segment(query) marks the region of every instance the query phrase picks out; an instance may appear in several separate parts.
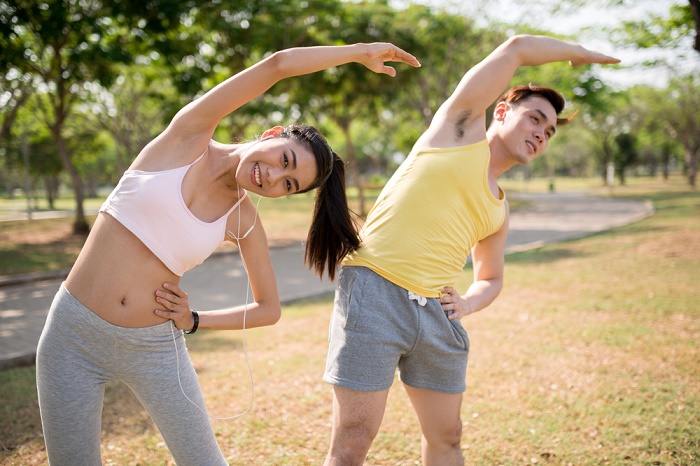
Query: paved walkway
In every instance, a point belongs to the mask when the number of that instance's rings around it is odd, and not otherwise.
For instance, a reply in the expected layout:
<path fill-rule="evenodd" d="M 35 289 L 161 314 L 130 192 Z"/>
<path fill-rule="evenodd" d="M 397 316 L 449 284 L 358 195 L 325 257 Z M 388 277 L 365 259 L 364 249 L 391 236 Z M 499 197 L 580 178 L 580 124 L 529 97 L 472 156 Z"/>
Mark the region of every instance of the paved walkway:
<path fill-rule="evenodd" d="M 530 207 L 514 212 L 511 216 L 509 237 L 506 245 L 507 253 L 540 247 L 544 244 L 576 238 L 637 221 L 652 214 L 653 208 L 650 203 L 614 199 L 587 197 L 580 193 L 565 193 L 521 194 L 517 196 L 533 202 Z M 62 273 L 25 275 L 16 277 L 0 277 L 0 369 L 33 363 L 37 344 L 51 301 L 66 274 Z M 180 286 L 188 292 L 191 304 L 198 309 L 218 309 L 245 303 L 247 279 L 237 253 L 215 254 L 184 276 Z M 303 247 L 299 245 L 271 249 L 271 255 L 283 304 L 333 293 L 333 283 L 319 280 L 303 266 Z"/>

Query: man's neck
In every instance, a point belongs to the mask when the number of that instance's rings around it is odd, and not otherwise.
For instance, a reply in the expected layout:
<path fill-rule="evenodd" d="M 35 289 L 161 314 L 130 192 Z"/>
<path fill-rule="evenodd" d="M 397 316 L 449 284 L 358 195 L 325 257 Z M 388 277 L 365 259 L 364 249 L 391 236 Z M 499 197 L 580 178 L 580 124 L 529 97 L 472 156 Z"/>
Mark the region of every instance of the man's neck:
<path fill-rule="evenodd" d="M 506 147 L 498 136 L 490 133 L 487 133 L 488 142 L 491 155 L 489 165 L 489 180 L 495 182 L 497 178 L 515 165 Z"/>

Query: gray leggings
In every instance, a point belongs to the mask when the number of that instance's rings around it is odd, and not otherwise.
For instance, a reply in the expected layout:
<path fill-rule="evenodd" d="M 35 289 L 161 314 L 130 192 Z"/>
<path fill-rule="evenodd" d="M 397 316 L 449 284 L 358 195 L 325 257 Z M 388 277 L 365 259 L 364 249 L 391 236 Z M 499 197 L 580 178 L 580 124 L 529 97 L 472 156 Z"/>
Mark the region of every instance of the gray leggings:
<path fill-rule="evenodd" d="M 38 395 L 45 441 L 50 464 L 56 466 L 101 465 L 100 434 L 105 384 L 109 381 L 121 381 L 133 391 L 153 419 L 178 465 L 223 465 L 227 464 L 217 443 L 208 417 L 185 398 L 178 382 L 176 352 L 170 322 L 143 328 L 124 328 L 108 323 L 84 306 L 62 286 L 54 299 L 38 345 L 36 366 Z M 175 328 L 175 334 L 182 386 L 188 397 L 205 410 L 204 399 L 181 332 Z"/>

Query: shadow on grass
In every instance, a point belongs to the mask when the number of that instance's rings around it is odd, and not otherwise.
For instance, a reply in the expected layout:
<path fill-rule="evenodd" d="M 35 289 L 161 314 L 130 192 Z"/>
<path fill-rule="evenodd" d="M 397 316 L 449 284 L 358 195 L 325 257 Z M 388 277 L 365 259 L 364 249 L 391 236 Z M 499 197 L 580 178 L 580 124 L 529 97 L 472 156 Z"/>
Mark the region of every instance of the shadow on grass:
<path fill-rule="evenodd" d="M 567 248 L 563 244 L 555 247 L 551 246 L 544 248 L 535 249 L 528 251 L 513 253 L 506 256 L 506 264 L 521 264 L 525 263 L 532 264 L 551 263 L 560 260 L 569 259 L 577 257 L 579 258 L 585 256 L 579 251 L 574 251 L 573 249 Z"/>
<path fill-rule="evenodd" d="M 661 192 L 648 195 L 643 195 L 631 194 L 618 196 L 618 197 L 633 200 L 646 201 L 651 200 L 657 213 L 660 213 L 667 217 L 686 217 L 690 215 L 700 213 L 700 191 L 681 191 L 679 192 Z"/>
<path fill-rule="evenodd" d="M 200 339 L 195 335 L 187 337 L 187 346 L 190 351 L 195 352 L 210 352 L 218 350 L 242 350 L 243 346 L 240 333 L 239 331 L 235 338 L 227 338 L 208 335 L 203 335 Z M 229 334 L 233 334 L 231 331 Z"/>
<path fill-rule="evenodd" d="M 580 247 L 573 247 L 572 243 L 582 240 L 616 236 L 622 234 L 626 235 L 645 234 L 656 232 L 672 231 L 673 227 L 667 227 L 656 225 L 651 225 L 645 220 L 609 230 L 582 235 L 578 237 L 567 240 L 557 241 L 532 250 L 511 253 L 506 256 L 506 263 L 515 264 L 533 264 L 552 263 L 556 261 L 577 258 L 591 257 L 597 254 L 592 251 L 583 252 Z M 600 255 L 606 252 L 601 250 Z"/>
<path fill-rule="evenodd" d="M 4 400 L 0 407 L 0 463 L 4 464 L 2 458 L 12 455 L 18 447 L 33 440 L 43 443 L 41 439 L 41 425 L 36 388 L 36 373 L 34 367 L 25 367 L 0 371 L 0 399 Z"/>
<path fill-rule="evenodd" d="M 63 268 L 64 264 L 73 262 L 76 254 L 72 251 L 61 250 L 50 245 L 10 244 L 0 248 L 0 270 L 3 270 L 6 275 L 32 272 L 37 270 L 48 271 L 58 270 Z"/>

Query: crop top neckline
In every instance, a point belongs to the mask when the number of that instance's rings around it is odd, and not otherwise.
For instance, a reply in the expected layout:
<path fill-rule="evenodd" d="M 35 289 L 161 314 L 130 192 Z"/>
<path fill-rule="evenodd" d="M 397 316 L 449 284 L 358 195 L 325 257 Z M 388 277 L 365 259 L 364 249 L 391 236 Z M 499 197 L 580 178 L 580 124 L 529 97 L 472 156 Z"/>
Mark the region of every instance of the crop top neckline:
<path fill-rule="evenodd" d="M 183 166 L 154 172 L 130 169 L 126 171 L 118 184 L 103 204 L 99 211 L 109 214 L 128 229 L 138 238 L 174 273 L 179 276 L 200 263 L 214 251 L 225 239 L 227 219 L 248 195 L 245 189 L 235 204 L 223 215 L 212 222 L 206 222 L 200 219 L 188 208 L 182 195 L 182 184 L 185 175 L 191 166 L 200 161 L 208 151 L 208 147 L 194 162 Z"/>
<path fill-rule="evenodd" d="M 181 170 L 182 172 L 178 178 L 177 182 L 178 188 L 178 197 L 183 209 L 189 216 L 192 220 L 203 226 L 216 226 L 222 219 L 226 219 L 240 204 L 247 196 L 247 191 L 243 189 L 243 194 L 233 206 L 224 214 L 211 222 L 207 222 L 202 220 L 193 213 L 187 205 L 182 193 L 182 184 L 186 175 L 190 168 L 203 159 L 209 150 L 209 146 L 207 146 L 203 153 L 196 159 L 192 162 L 183 166 L 157 171 L 149 171 L 134 169 L 129 169 L 124 172 L 124 174 L 152 175 L 162 174 Z"/>

